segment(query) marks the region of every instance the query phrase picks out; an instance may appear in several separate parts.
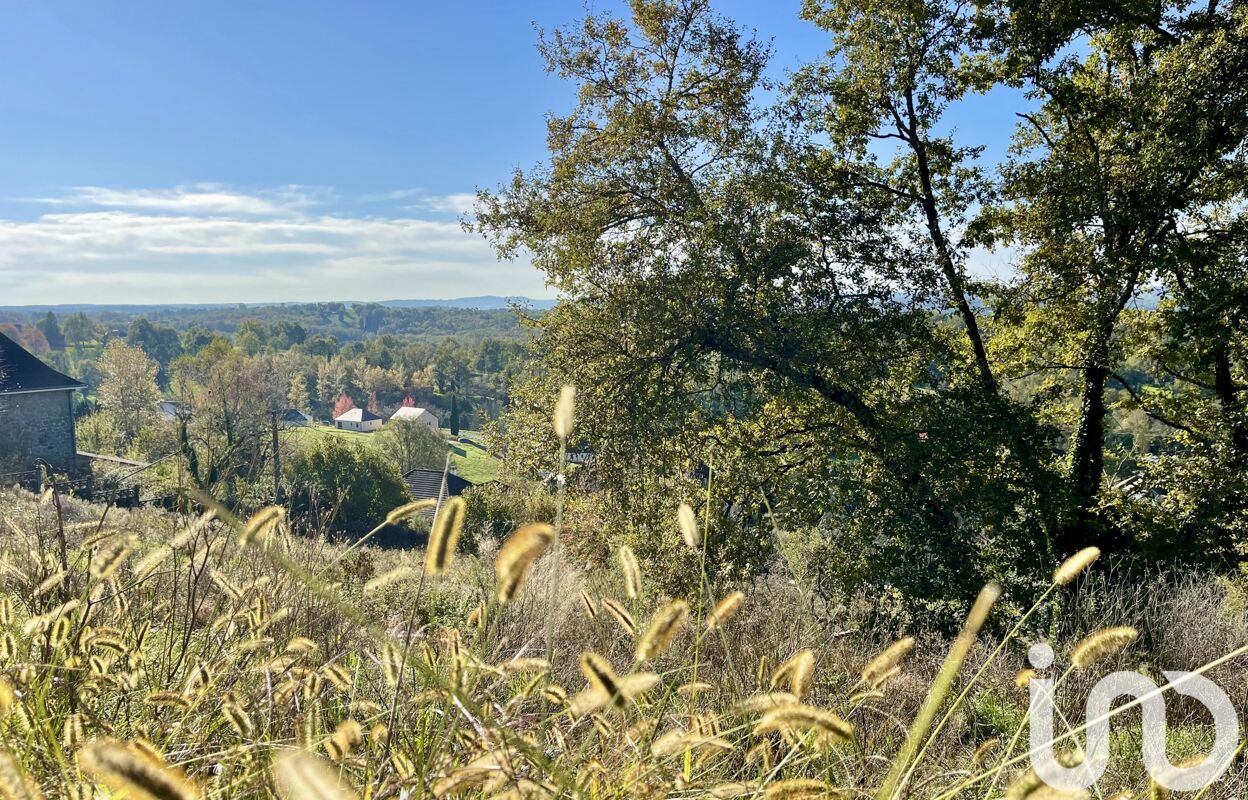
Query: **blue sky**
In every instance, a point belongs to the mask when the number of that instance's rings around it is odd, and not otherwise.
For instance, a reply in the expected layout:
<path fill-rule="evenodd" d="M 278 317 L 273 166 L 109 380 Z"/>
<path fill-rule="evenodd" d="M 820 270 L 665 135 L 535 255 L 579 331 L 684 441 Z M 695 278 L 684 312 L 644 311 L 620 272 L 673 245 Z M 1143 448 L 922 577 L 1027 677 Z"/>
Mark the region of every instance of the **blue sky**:
<path fill-rule="evenodd" d="M 542 70 L 534 25 L 546 28 L 575 21 L 586 8 L 579 0 L 527 2 L 327 1 L 162 0 L 158 3 L 112 0 L 9 0 L 0 9 L 0 304 L 218 302 L 423 298 L 500 294 L 551 296 L 540 275 L 526 263 L 500 264 L 481 239 L 462 232 L 457 221 L 476 186 L 491 187 L 544 155 L 544 113 L 570 108 L 573 90 Z M 826 36 L 798 18 L 800 0 L 722 0 L 717 9 L 774 41 L 777 75 L 820 54 Z M 955 122 L 971 127 L 998 152 L 1014 122 L 999 97 L 971 102 Z M 598 1 L 591 8 L 620 11 L 621 3 Z"/>

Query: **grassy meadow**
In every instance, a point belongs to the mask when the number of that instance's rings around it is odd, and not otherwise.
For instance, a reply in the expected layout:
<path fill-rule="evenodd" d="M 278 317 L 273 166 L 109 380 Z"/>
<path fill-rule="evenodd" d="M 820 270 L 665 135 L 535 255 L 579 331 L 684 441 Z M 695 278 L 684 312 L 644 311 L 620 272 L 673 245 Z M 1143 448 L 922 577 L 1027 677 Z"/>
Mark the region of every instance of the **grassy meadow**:
<path fill-rule="evenodd" d="M 1026 762 L 1026 646 L 1034 636 L 988 586 L 958 639 L 894 637 L 869 628 L 871 598 L 837 609 L 821 608 L 782 572 L 749 586 L 709 586 L 684 600 L 656 596 L 628 551 L 616 570 L 587 574 L 562 558 L 552 526 L 530 525 L 468 557 L 453 552 L 463 509 L 453 504 L 439 511 L 430 553 L 345 546 L 297 534 L 278 509 L 263 510 L 244 523 L 222 508 L 202 514 L 112 510 L 62 497 L 13 491 L 0 495 L 0 709 L 0 797 L 281 798 L 552 797 L 921 797 L 934 799 L 1053 796 L 1037 786 Z M 1067 722 L 1078 726 L 1086 687 L 1110 669 L 1197 668 L 1224 655 L 1246 636 L 1243 600 L 1231 587 L 1173 575 L 1137 592 L 1117 584 L 1092 553 L 1067 568 L 1046 599 L 1066 607 L 1055 671 L 1067 672 L 1059 699 Z M 1114 722 L 1115 757 L 1097 795 L 1150 791 L 1139 758 L 1139 717 L 1130 712 Z M 1212 739 L 1199 711 L 1171 707 L 1172 758 L 1202 753 Z M 1247 692 L 1242 658 L 1210 673 L 1236 698 Z M 1204 796 L 1230 798 L 1248 788 L 1241 763 Z M 1133 625 L 1134 635 L 1086 647 L 1108 625 Z M 688 514 L 680 522 L 693 559 L 704 534 Z M 1081 667 L 1067 670 L 1077 638 L 1084 641 Z"/>

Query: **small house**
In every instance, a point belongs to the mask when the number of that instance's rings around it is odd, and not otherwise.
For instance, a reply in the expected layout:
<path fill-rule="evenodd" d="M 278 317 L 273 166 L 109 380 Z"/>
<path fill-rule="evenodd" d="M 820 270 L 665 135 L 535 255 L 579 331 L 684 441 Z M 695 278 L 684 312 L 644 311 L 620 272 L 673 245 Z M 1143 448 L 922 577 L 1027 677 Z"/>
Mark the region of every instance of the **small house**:
<path fill-rule="evenodd" d="M 53 369 L 6 336 L 0 333 L 0 458 L 30 471 L 44 464 L 56 472 L 71 473 L 76 472 L 76 446 L 73 411 L 74 392 L 86 388 L 84 384 Z"/>
<path fill-rule="evenodd" d="M 403 476 L 410 498 L 414 501 L 434 499 L 442 502 L 448 497 L 461 495 L 466 489 L 472 487 L 473 483 L 451 472 L 435 469 L 424 469 L 418 468 L 410 471 Z M 431 511 L 428 516 L 433 516 Z"/>
<path fill-rule="evenodd" d="M 427 426 L 435 433 L 439 432 L 440 427 L 438 418 L 431 412 L 424 408 L 419 407 L 403 406 L 398 409 L 391 417 L 391 421 L 404 420 L 411 420 L 419 422 Z"/>
<path fill-rule="evenodd" d="M 334 426 L 338 429 L 359 432 L 370 432 L 380 429 L 384 423 L 383 418 L 365 409 L 355 408 L 347 411 L 334 419 Z"/>

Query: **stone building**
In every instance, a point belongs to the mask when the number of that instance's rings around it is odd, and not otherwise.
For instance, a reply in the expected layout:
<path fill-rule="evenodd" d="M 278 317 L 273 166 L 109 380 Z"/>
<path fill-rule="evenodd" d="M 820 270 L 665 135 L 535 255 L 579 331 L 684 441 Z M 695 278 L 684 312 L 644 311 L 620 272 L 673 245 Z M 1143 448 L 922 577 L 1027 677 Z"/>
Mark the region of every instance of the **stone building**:
<path fill-rule="evenodd" d="M 45 465 L 57 473 L 72 473 L 76 472 L 76 446 L 73 413 L 73 392 L 86 388 L 83 384 L 51 368 L 8 337 L 0 333 L 0 472 L 11 470 L 34 470 Z"/>

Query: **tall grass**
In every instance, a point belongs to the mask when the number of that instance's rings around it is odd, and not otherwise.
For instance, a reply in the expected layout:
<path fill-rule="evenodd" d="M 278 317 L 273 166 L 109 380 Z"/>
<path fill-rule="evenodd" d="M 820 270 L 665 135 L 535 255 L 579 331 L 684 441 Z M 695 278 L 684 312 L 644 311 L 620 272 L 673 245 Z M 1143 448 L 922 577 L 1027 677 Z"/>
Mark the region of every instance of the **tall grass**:
<path fill-rule="evenodd" d="M 343 546 L 296 534 L 282 511 L 265 509 L 243 520 L 203 499 L 209 514 L 187 517 L 152 511 L 117 512 L 65 499 L 10 492 L 0 498 L 0 797 L 310 798 L 523 797 L 960 797 L 1036 795 L 1025 760 L 1002 743 L 1024 731 L 1027 695 L 1014 684 L 1030 634 L 1021 623 L 994 642 L 981 634 L 998 592 L 986 588 L 960 637 L 949 644 L 923 634 L 890 644 L 849 621 L 833 632 L 812 618 L 792 584 L 780 576 L 748 588 L 702 584 L 695 598 L 663 598 L 647 592 L 643 567 L 625 556 L 620 570 L 590 576 L 557 559 L 558 526 L 529 525 L 471 559 L 454 553 L 463 509 L 440 508 L 428 555 Z M 1139 643 L 1120 633 L 1074 650 L 1074 661 L 1103 669 L 1146 666 L 1147 644 L 1172 642 L 1157 628 L 1178 617 L 1146 609 L 1147 620 L 1128 617 L 1088 619 L 1098 626 L 1131 625 L 1142 631 Z M 1104 791 L 1148 791 L 1128 714 Z M 1243 609 L 1213 608 L 1207 583 L 1179 583 L 1205 606 L 1204 626 L 1231 632 L 1200 639 L 1242 645 Z M 1076 577 L 1060 574 L 1053 590 L 1070 592 L 1069 641 L 1084 639 L 1085 592 L 1111 590 L 1084 574 L 1082 588 L 1060 588 Z M 1208 747 L 1208 729 L 1186 716 L 1174 732 L 1175 756 L 1195 755 Z M 713 532 L 674 506 L 673 519 L 689 546 L 704 550 Z M 1248 789 L 1240 767 L 1203 796 L 1231 797 Z M 1214 677 L 1242 683 L 1242 659 L 1225 662 Z M 1077 691 L 1097 673 L 1090 667 L 1069 673 Z M 1062 713 L 1082 722 L 1076 690 Z M 1070 725 L 1065 743 L 1076 747 L 1078 725 Z"/>

